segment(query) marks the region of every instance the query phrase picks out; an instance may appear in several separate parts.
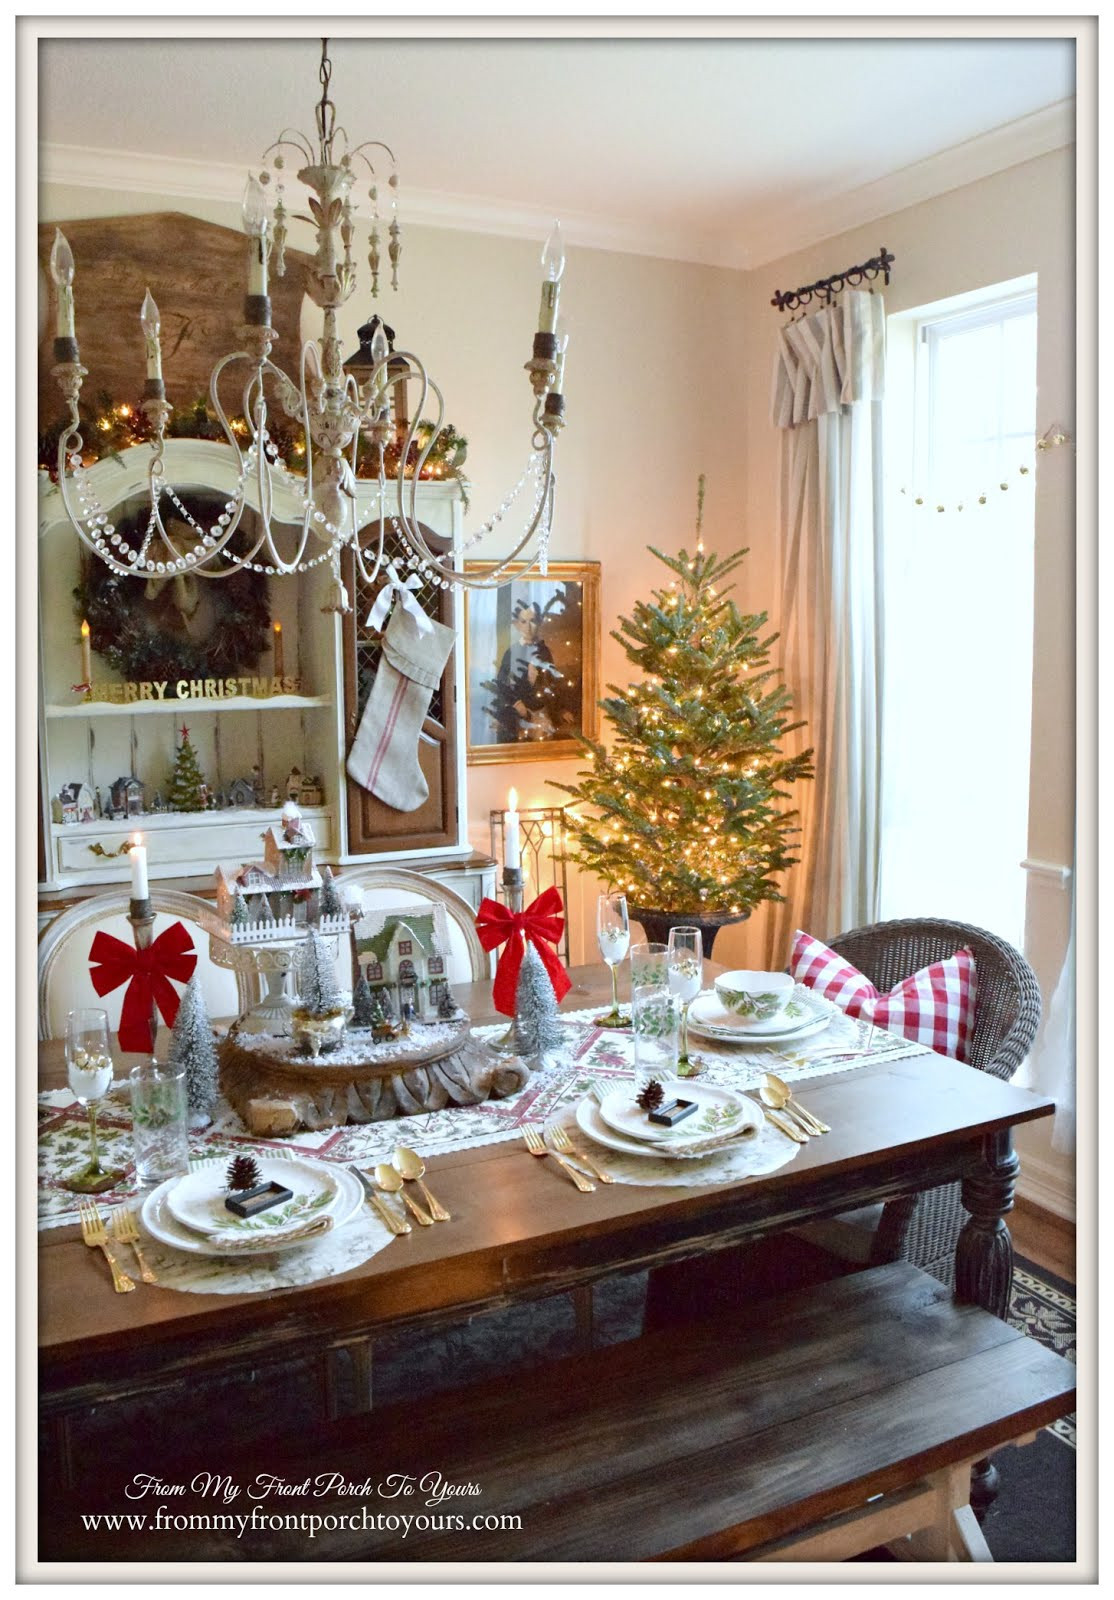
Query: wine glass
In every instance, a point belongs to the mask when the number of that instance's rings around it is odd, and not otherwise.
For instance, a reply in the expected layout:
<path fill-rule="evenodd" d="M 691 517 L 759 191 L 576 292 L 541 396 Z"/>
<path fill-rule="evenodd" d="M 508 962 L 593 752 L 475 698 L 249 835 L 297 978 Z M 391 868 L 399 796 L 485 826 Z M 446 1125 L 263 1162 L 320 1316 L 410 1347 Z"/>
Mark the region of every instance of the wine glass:
<path fill-rule="evenodd" d="M 678 1059 L 678 1071 L 681 1076 L 689 1075 L 687 1018 L 690 1003 L 701 993 L 703 977 L 703 947 L 700 929 L 694 926 L 675 926 L 670 930 L 667 959 L 668 984 L 680 1007 L 680 1047 Z"/>
<path fill-rule="evenodd" d="M 98 1193 L 113 1186 L 123 1175 L 122 1171 L 107 1169 L 101 1165 L 98 1151 L 96 1113 L 97 1102 L 106 1095 L 113 1081 L 113 1065 L 109 1049 L 107 1012 L 98 1008 L 82 1008 L 70 1012 L 67 1019 L 65 1045 L 69 1086 L 79 1104 L 88 1109 L 90 1134 L 90 1157 L 87 1165 L 65 1182 L 66 1189 L 82 1193 Z"/>
<path fill-rule="evenodd" d="M 620 1011 L 617 984 L 617 969 L 627 955 L 630 943 L 629 918 L 625 894 L 604 892 L 599 894 L 597 916 L 597 937 L 601 956 L 611 973 L 612 985 L 612 1010 L 596 1018 L 596 1022 L 604 1026 L 615 1027 L 628 1027 L 631 1019 Z"/>

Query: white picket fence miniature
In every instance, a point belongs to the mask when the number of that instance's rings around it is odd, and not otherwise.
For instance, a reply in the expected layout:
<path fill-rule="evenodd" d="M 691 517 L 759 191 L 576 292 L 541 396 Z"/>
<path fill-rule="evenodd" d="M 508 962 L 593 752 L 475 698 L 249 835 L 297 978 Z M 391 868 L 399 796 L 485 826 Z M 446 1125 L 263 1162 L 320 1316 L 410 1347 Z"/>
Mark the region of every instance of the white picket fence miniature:
<path fill-rule="evenodd" d="M 270 943 L 304 938 L 312 926 L 321 935 L 342 934 L 349 932 L 349 920 L 346 913 L 323 915 L 313 924 L 297 923 L 293 915 L 249 922 L 234 926 L 229 924 L 224 931 L 230 943 L 236 946 Z"/>

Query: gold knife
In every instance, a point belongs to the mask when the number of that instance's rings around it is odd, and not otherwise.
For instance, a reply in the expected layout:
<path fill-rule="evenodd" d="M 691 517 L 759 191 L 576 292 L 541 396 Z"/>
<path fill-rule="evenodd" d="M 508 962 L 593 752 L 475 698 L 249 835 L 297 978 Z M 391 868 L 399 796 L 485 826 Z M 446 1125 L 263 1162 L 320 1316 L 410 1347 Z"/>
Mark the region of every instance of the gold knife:
<path fill-rule="evenodd" d="M 397 1216 L 386 1206 L 381 1197 L 372 1184 L 354 1163 L 349 1169 L 357 1178 L 363 1188 L 366 1200 L 392 1234 L 399 1236 L 412 1232 L 410 1222 L 404 1217 Z"/>
<path fill-rule="evenodd" d="M 764 1107 L 764 1113 L 767 1120 L 784 1134 L 798 1144 L 808 1144 L 809 1136 L 801 1131 L 787 1119 L 780 1114 Z"/>

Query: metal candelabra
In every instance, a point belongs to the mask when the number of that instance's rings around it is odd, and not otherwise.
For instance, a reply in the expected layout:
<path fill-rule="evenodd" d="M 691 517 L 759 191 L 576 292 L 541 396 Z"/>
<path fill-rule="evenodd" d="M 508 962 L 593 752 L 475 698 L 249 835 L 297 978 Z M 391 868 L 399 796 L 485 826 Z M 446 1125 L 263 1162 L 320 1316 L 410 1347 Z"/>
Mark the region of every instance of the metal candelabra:
<path fill-rule="evenodd" d="M 148 949 L 152 945 L 154 924 L 156 916 L 152 901 L 149 897 L 141 900 L 130 899 L 129 903 L 128 920 L 132 927 L 135 945 L 138 950 Z M 159 1018 L 158 1008 L 152 989 L 151 1012 L 149 1023 L 150 1037 L 150 1053 L 154 1058 Z"/>

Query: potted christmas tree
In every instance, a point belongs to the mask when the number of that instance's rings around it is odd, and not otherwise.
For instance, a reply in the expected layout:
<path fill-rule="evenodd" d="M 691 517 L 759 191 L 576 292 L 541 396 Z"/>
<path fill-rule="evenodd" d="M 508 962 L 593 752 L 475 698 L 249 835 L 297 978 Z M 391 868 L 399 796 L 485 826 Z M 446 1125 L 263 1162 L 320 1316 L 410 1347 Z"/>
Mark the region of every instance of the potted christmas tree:
<path fill-rule="evenodd" d="M 665 941 L 673 924 L 699 925 L 707 957 L 719 926 L 746 918 L 763 901 L 783 899 L 774 878 L 795 863 L 796 812 L 789 808 L 790 785 L 812 775 L 811 750 L 788 757 L 779 748 L 786 735 L 804 725 L 790 720 L 792 698 L 768 658 L 777 634 L 763 635 L 767 614 L 740 612 L 725 581 L 739 566 L 747 551 L 721 558 L 705 551 L 701 536 L 704 478 L 699 479 L 696 551 L 669 556 L 651 546 L 651 552 L 673 575 L 667 586 L 653 591 L 612 634 L 643 678 L 599 702 L 615 733 L 610 749 L 595 741 L 581 740 L 591 764 L 577 785 L 556 784 L 578 803 L 565 817 L 571 855 L 615 890 L 627 894 L 630 915 L 643 925 L 647 939 Z"/>

